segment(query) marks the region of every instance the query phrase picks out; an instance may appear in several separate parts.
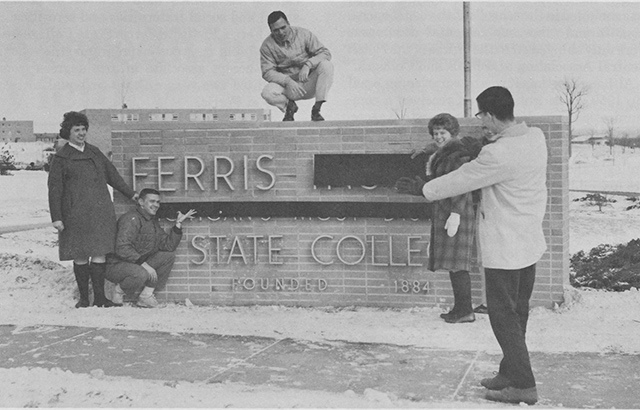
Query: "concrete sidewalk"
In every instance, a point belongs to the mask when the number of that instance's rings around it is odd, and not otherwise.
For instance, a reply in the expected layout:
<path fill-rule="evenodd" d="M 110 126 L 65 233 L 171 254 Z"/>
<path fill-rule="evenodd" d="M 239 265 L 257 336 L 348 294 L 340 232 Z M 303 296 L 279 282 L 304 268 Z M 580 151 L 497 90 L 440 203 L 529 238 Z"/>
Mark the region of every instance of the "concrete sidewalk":
<path fill-rule="evenodd" d="M 353 343 L 339 341 L 322 343 L 298 340 L 204 334 L 186 334 L 75 327 L 49 326 L 17 327 L 13 325 L 0 325 L 0 368 L 27 367 L 59 368 L 77 373 L 87 373 L 100 368 L 107 376 L 126 376 L 138 379 L 216 383 L 239 382 L 251 385 L 267 385 L 342 393 L 349 389 L 361 394 L 367 387 L 406 400 L 429 402 L 459 401 L 468 405 L 483 401 L 485 390 L 477 382 L 497 370 L 500 356 L 483 352 L 440 350 L 397 345 Z M 607 408 L 640 408 L 640 357 L 632 355 L 580 353 L 570 354 L 533 353 L 532 358 L 542 407 Z"/>

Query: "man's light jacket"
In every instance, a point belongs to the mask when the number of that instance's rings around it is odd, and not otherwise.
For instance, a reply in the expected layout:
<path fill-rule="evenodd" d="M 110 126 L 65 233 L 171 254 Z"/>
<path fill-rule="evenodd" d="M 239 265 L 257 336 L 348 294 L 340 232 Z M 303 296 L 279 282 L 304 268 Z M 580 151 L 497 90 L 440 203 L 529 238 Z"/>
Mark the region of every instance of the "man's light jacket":
<path fill-rule="evenodd" d="M 542 224 L 547 202 L 546 172 L 547 164 L 547 149 L 544 135 L 539 128 L 530 128 L 524 123 L 519 123 L 505 130 L 493 138 L 494 142 L 483 147 L 478 157 L 450 173 L 429 182 L 423 186 L 423 195 L 430 201 L 440 200 L 478 189 L 482 192 L 481 206 L 478 214 L 479 222 L 478 235 L 482 264 L 485 268 L 502 269 L 520 269 L 536 263 L 547 249 Z"/>
<path fill-rule="evenodd" d="M 331 60 L 331 55 L 329 51 L 318 39 L 313 33 L 306 29 L 299 27 L 291 26 L 291 33 L 288 39 L 281 45 L 270 35 L 264 40 L 260 49 L 260 57 L 262 76 L 268 82 L 276 83 L 284 87 L 291 81 L 291 77 L 296 75 L 305 64 L 312 70 L 316 68 L 319 63 L 324 60 Z"/>

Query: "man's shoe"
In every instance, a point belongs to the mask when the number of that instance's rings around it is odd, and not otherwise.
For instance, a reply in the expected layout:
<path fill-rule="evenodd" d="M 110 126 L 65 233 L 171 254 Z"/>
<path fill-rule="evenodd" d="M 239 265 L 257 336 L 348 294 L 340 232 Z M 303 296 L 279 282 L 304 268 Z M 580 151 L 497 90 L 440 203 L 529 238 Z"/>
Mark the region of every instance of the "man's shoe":
<path fill-rule="evenodd" d="M 97 303 L 94 303 L 94 306 L 99 307 L 103 307 L 107 308 L 112 307 L 120 307 L 124 305 L 120 304 L 117 304 L 112 301 L 108 299 L 104 298 L 105 299 Z"/>
<path fill-rule="evenodd" d="M 495 377 L 491 378 L 485 378 L 480 381 L 481 385 L 490 390 L 502 390 L 508 387 L 511 387 L 511 381 L 506 377 L 498 373 Z"/>
<path fill-rule="evenodd" d="M 450 317 L 456 314 L 456 312 L 455 308 L 453 309 L 452 309 L 446 313 L 442 313 L 440 314 L 440 318 L 445 319 L 445 320 Z"/>
<path fill-rule="evenodd" d="M 521 389 L 513 387 L 508 387 L 501 390 L 489 390 L 484 397 L 488 400 L 509 403 L 519 403 L 523 402 L 529 405 L 535 404 L 538 400 L 538 396 L 536 387 Z"/>
<path fill-rule="evenodd" d="M 126 294 L 122 290 L 119 285 L 116 285 L 113 290 L 111 301 L 116 306 L 123 306 L 124 302 L 124 294 Z"/>
<path fill-rule="evenodd" d="M 294 121 L 294 114 L 298 111 L 298 107 L 294 100 L 289 100 L 286 107 L 285 115 L 283 119 L 283 121 Z"/>
<path fill-rule="evenodd" d="M 90 306 L 90 303 L 88 299 L 82 299 L 82 298 L 76 303 L 75 308 L 86 308 Z"/>
<path fill-rule="evenodd" d="M 312 110 L 311 115 L 311 120 L 314 121 L 324 121 L 324 119 L 320 113 L 320 111 Z"/>
<path fill-rule="evenodd" d="M 141 296 L 139 297 L 136 304 L 138 307 L 149 308 L 154 308 L 158 307 L 158 303 L 154 295 L 153 294 L 150 296 L 145 297 Z"/>
<path fill-rule="evenodd" d="M 448 323 L 470 323 L 475 321 L 475 316 L 473 312 L 472 312 L 468 314 L 459 314 L 451 315 L 443 319 Z"/>
<path fill-rule="evenodd" d="M 481 304 L 474 309 L 474 313 L 483 314 L 488 314 L 488 309 L 485 305 Z"/>

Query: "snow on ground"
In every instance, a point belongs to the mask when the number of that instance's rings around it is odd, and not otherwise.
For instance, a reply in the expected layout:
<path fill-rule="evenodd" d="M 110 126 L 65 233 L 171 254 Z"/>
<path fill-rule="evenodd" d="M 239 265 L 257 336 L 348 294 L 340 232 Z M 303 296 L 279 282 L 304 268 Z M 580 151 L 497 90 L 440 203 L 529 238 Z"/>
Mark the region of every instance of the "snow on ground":
<path fill-rule="evenodd" d="M 47 173 L 43 171 L 10 171 L 13 175 L 0 176 L 0 226 L 15 225 L 22 223 L 31 223 L 35 220 L 40 221 L 50 222 L 47 198 Z"/>
<path fill-rule="evenodd" d="M 65 325 L 172 332 L 204 333 L 289 338 L 322 342 L 341 341 L 397 344 L 445 349 L 499 352 L 486 315 L 480 315 L 474 324 L 448 325 L 438 318 L 438 308 L 390 309 L 368 308 L 302 308 L 275 306 L 229 307 L 208 307 L 171 304 L 155 310 L 126 307 L 115 309 L 73 309 L 76 289 L 70 264 L 58 262 L 56 238 L 53 228 L 0 235 L 0 324 L 33 325 L 38 324 Z M 0 369 L 0 391 L 10 392 L 0 400 L 0 406 L 95 407 L 224 407 L 416 407 L 418 403 L 387 399 L 379 401 L 376 395 L 285 390 L 232 383 L 216 386 L 181 382 L 177 388 L 156 381 L 78 374 L 60 370 L 61 369 Z M 640 293 L 636 290 L 621 293 L 582 290 L 573 292 L 573 301 L 553 310 L 537 308 L 532 311 L 528 333 L 528 344 L 531 351 L 550 352 L 583 352 L 640 353 Z M 572 201 L 570 207 L 571 252 L 586 250 L 601 243 L 623 243 L 640 236 L 640 210 L 625 211 L 630 202 L 618 195 L 617 202 L 599 212 L 595 207 Z M 570 166 L 572 189 L 610 190 L 640 192 L 640 153 L 616 151 L 611 161 L 602 147 L 578 146 Z M 0 227 L 27 222 L 46 215 L 46 172 L 16 171 L 13 176 L 0 177 Z M 459 407 L 465 403 L 429 403 L 428 407 Z M 571 193 L 571 199 L 582 197 L 584 193 Z"/>
<path fill-rule="evenodd" d="M 615 147 L 611 156 L 609 147 L 603 146 L 574 145 L 569 174 L 571 190 L 615 191 L 636 193 L 640 198 L 640 150 L 633 151 L 627 148 L 623 153 L 621 147 Z M 587 192 L 571 192 L 570 197 L 572 201 L 570 205 L 570 250 L 572 254 L 580 250 L 588 250 L 602 243 L 614 244 L 625 243 L 632 239 L 640 237 L 640 210 L 625 211 L 625 208 L 634 203 L 627 200 L 627 196 L 606 195 L 617 202 L 608 205 L 600 212 L 597 207 L 587 205 L 583 202 L 576 202 L 572 200 L 586 196 Z"/>
<path fill-rule="evenodd" d="M 105 407 L 110 408 L 133 407 L 180 408 L 320 408 L 388 408 L 392 407 L 413 408 L 425 408 L 425 404 L 397 399 L 393 401 L 374 390 L 361 395 L 349 390 L 341 394 L 318 391 L 294 389 L 284 389 L 272 386 L 255 386 L 236 383 L 212 384 L 168 381 L 140 380 L 124 377 L 112 377 L 99 374 L 92 375 L 77 374 L 59 369 L 47 369 L 37 368 L 31 369 L 20 368 L 16 369 L 0 369 L 0 389 L 3 393 L 0 403 L 1 407 L 69 407 L 92 408 Z M 430 403 L 428 407 L 443 408 L 455 406 L 449 403 Z"/>
<path fill-rule="evenodd" d="M 54 143 L 38 141 L 36 142 L 8 142 L 0 144 L 0 149 L 6 149 L 14 158 L 14 160 L 18 168 L 28 165 L 32 162 L 37 163 L 42 163 L 46 160 L 46 156 L 44 150 L 53 146 Z"/>

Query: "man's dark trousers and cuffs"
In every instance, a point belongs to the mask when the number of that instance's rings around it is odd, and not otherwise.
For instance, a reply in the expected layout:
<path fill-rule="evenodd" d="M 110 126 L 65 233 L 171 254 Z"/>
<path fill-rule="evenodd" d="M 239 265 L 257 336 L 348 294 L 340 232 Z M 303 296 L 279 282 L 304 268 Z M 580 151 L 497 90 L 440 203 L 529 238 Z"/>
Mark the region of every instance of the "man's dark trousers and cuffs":
<path fill-rule="evenodd" d="M 503 380 L 508 380 L 509 386 L 499 390 L 490 390 L 487 394 L 487 399 L 496 401 L 533 403 L 537 401 L 536 383 L 531 367 L 530 360 L 525 338 L 529 312 L 529 302 L 535 282 L 535 264 L 525 268 L 509 270 L 485 268 L 487 304 L 491 326 L 495 336 L 503 352 L 503 356 L 498 373 Z"/>
<path fill-rule="evenodd" d="M 109 264 L 106 271 L 106 279 L 120 286 L 127 296 L 131 297 L 137 293 L 146 286 L 159 290 L 163 290 L 175 262 L 175 252 L 158 251 L 150 255 L 145 261 L 156 270 L 157 276 L 157 283 L 150 282 L 148 272 L 140 265 L 124 261 L 115 261 Z"/>

